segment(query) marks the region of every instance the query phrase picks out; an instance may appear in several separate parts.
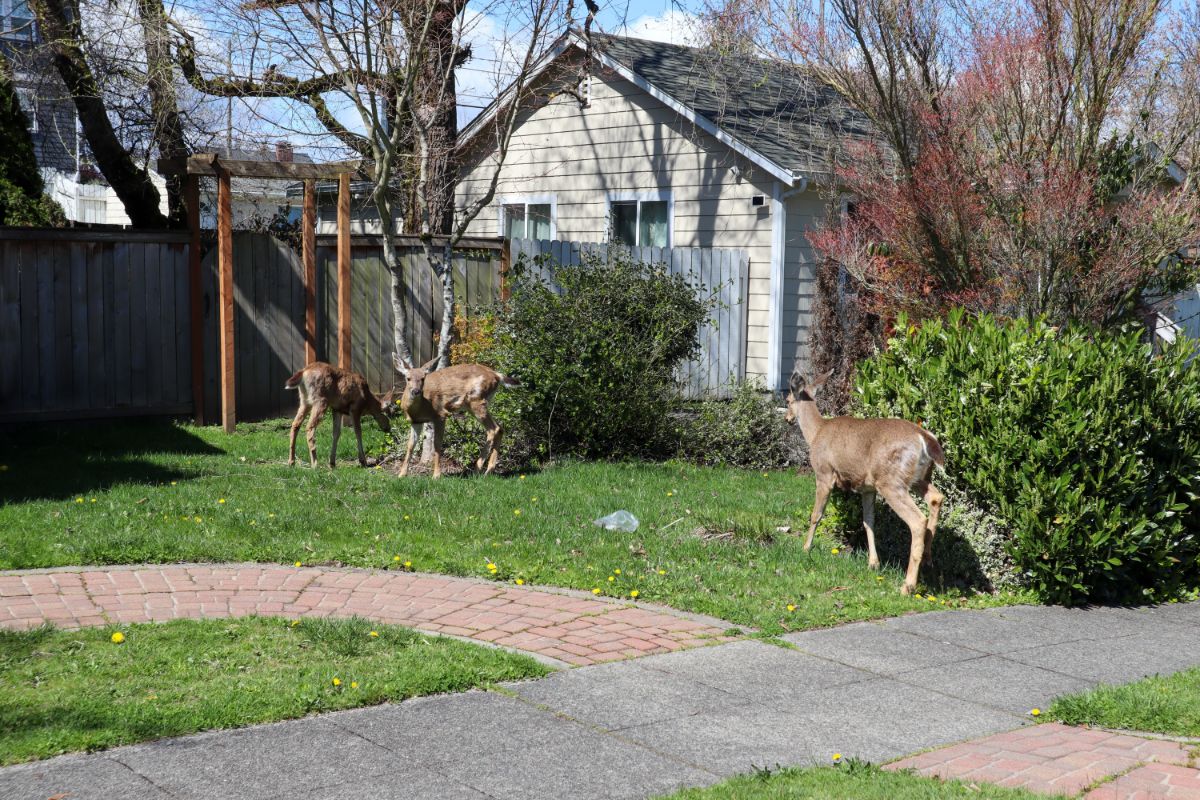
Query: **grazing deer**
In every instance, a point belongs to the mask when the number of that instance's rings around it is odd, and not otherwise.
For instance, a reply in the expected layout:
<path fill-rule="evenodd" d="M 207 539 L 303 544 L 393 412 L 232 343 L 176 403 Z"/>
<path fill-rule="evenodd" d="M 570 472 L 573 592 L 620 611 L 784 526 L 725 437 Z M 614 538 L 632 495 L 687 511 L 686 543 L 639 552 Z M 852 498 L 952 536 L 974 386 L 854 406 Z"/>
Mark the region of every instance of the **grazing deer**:
<path fill-rule="evenodd" d="M 384 413 L 380 400 L 373 395 L 364 377 L 357 373 L 339 368 L 323 362 L 313 362 L 295 373 L 286 381 L 285 388 L 298 390 L 301 404 L 290 430 L 289 466 L 294 465 L 297 433 L 307 414 L 312 410 L 307 429 L 307 439 L 311 464 L 314 468 L 317 462 L 315 432 L 318 425 L 327 410 L 333 411 L 333 437 L 329 460 L 330 467 L 334 468 L 343 415 L 349 416 L 356 436 L 360 466 L 368 466 L 362 442 L 361 419 L 364 414 L 372 415 L 384 432 L 390 432 L 390 421 Z"/>
<path fill-rule="evenodd" d="M 432 371 L 436 358 L 417 368 L 397 357 L 397 369 L 405 375 L 406 385 L 399 402 L 412 427 L 400 476 L 407 474 L 413 450 L 425 423 L 432 423 L 434 432 L 433 478 L 440 478 L 445 421 L 449 416 L 469 410 L 483 425 L 486 431 L 486 441 L 475 467 L 490 475 L 498 460 L 498 449 L 502 435 L 502 428 L 489 414 L 487 404 L 492 395 L 502 386 L 511 387 L 521 385 L 518 381 L 481 364 L 463 364 Z M 384 400 L 390 405 L 395 395 L 389 391 Z"/>
<path fill-rule="evenodd" d="M 870 569 L 879 569 L 879 561 L 874 542 L 873 519 L 875 495 L 879 494 L 908 526 L 912 536 L 909 563 L 901 594 L 908 595 L 916 588 L 919 566 L 932 564 L 931 551 L 943 495 L 930 481 L 934 465 L 944 465 L 944 452 L 939 442 L 931 433 L 912 423 L 901 419 L 863 419 L 848 417 L 822 418 L 811 393 L 824 383 L 829 372 L 810 382 L 794 372 L 789 382 L 786 419 L 789 424 L 797 422 L 809 447 L 811 464 L 816 481 L 815 500 L 804 550 L 809 550 L 832 488 L 852 490 L 861 493 L 863 520 L 868 545 Z M 928 521 L 910 495 L 910 489 L 923 495 L 930 510 Z"/>

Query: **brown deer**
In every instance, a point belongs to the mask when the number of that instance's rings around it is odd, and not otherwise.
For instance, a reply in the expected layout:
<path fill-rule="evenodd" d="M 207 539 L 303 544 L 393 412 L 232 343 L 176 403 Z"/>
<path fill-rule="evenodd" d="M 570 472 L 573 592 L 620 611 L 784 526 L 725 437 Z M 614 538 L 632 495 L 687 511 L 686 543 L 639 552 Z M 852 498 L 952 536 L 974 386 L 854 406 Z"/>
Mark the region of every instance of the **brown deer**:
<path fill-rule="evenodd" d="M 831 489 L 853 490 L 861 494 L 863 520 L 868 546 L 870 568 L 879 569 L 873 529 L 874 500 L 877 492 L 908 526 L 912 536 L 908 568 L 901 594 L 907 595 L 916 589 L 919 566 L 932 564 L 932 544 L 944 495 L 930 482 L 934 465 L 944 465 L 944 452 L 938 440 L 930 433 L 917 425 L 901 419 L 863 419 L 848 417 L 822 418 L 811 393 L 824 383 L 829 373 L 809 382 L 794 372 L 789 382 L 786 419 L 789 424 L 798 423 L 810 449 L 810 460 L 816 481 L 815 500 L 804 550 L 810 550 L 815 530 L 822 517 Z M 910 489 L 920 493 L 927 502 L 930 511 L 928 521 L 910 495 Z"/>
<path fill-rule="evenodd" d="M 445 422 L 452 415 L 469 411 L 482 423 L 486 431 L 486 441 L 475 468 L 491 474 L 498 460 L 498 449 L 502 435 L 502 428 L 488 413 L 488 401 L 499 388 L 519 386 L 520 382 L 481 364 L 463 364 L 432 371 L 436 358 L 417 368 L 397 357 L 397 369 L 405 375 L 406 385 L 399 401 L 411 427 L 405 458 L 399 476 L 406 476 L 414 448 L 426 423 L 432 423 L 434 432 L 433 479 L 441 476 L 441 460 Z M 390 405 L 396 396 L 390 391 L 384 400 Z"/>
<path fill-rule="evenodd" d="M 318 425 L 327 410 L 333 411 L 333 436 L 329 460 L 330 467 L 334 469 L 343 414 L 349 417 L 356 436 L 360 466 L 368 466 L 362 442 L 361 418 L 365 414 L 372 415 L 384 432 L 390 432 L 390 421 L 384 413 L 380 400 L 373 395 L 364 377 L 357 373 L 339 368 L 323 362 L 313 362 L 293 374 L 285 383 L 285 388 L 298 390 L 301 404 L 290 430 L 289 466 L 295 465 L 296 436 L 307 414 L 312 413 L 307 427 L 307 439 L 311 464 L 314 468 L 317 462 L 315 432 Z"/>

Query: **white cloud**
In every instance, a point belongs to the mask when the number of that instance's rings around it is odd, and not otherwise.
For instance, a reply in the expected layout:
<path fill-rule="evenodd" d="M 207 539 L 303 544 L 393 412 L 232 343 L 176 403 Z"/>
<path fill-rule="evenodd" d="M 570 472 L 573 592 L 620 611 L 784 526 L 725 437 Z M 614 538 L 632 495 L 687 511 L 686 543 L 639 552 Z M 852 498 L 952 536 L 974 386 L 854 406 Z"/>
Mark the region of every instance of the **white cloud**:
<path fill-rule="evenodd" d="M 695 46 L 701 44 L 700 21 L 696 15 L 675 9 L 669 9 L 660 15 L 645 15 L 623 26 L 614 34 L 675 44 Z"/>

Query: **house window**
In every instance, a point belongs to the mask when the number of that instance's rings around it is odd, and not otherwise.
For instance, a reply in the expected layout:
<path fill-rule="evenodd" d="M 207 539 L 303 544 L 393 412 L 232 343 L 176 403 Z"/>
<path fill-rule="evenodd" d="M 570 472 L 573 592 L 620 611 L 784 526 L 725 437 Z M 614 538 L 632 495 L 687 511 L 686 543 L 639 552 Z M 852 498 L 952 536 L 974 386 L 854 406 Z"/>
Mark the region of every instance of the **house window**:
<path fill-rule="evenodd" d="M 17 88 L 16 92 L 20 105 L 28 120 L 29 124 L 29 129 L 31 133 L 39 133 L 37 94 L 30 90 L 25 88 Z"/>
<path fill-rule="evenodd" d="M 26 0 L 0 0 L 0 38 L 32 42 L 34 38 L 33 23 L 33 17 Z"/>
<path fill-rule="evenodd" d="M 502 235 L 510 239 L 524 239 L 551 240 L 556 237 L 555 214 L 555 202 L 553 197 L 511 197 L 502 199 L 501 208 L 500 230 Z"/>
<path fill-rule="evenodd" d="M 669 194 L 655 194 L 645 196 L 619 196 L 610 198 L 609 204 L 611 240 L 630 246 L 670 247 L 671 238 L 671 202 Z"/>

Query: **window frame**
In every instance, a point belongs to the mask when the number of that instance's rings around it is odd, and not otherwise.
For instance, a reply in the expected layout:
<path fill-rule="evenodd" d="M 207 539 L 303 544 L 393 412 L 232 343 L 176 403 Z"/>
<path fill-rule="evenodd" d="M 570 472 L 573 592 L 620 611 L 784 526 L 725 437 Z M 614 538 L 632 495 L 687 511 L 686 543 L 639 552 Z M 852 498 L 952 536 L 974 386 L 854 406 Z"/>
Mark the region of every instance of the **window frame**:
<path fill-rule="evenodd" d="M 550 205 L 550 241 L 557 240 L 557 204 L 556 195 L 552 194 L 544 195 L 502 195 L 497 198 L 497 235 L 502 238 L 506 236 L 505 206 L 521 204 L 525 206 L 526 233 L 528 231 L 528 221 L 529 217 L 528 206 L 533 205 Z"/>
<path fill-rule="evenodd" d="M 669 190 L 657 190 L 643 192 L 619 192 L 609 193 L 606 198 L 606 212 L 605 219 L 609 237 L 613 235 L 612 227 L 613 211 L 612 207 L 614 203 L 637 202 L 635 225 L 635 234 L 640 240 L 641 203 L 646 202 L 658 202 L 667 201 L 667 234 L 665 248 L 674 248 L 674 205 L 673 192 Z M 645 245 L 638 243 L 634 247 L 658 246 L 656 245 Z"/>
<path fill-rule="evenodd" d="M 33 11 L 28 5 L 28 0 L 26 0 L 25 5 L 28 16 L 29 23 L 19 30 L 12 28 L 13 9 L 14 0 L 0 0 L 0 39 L 8 41 L 32 43 L 38 42 L 37 31 L 37 22 Z"/>

